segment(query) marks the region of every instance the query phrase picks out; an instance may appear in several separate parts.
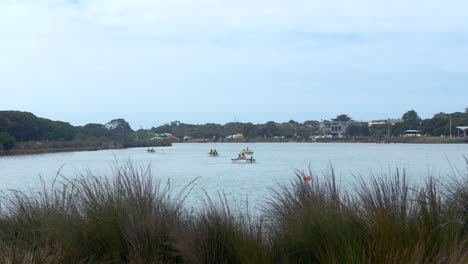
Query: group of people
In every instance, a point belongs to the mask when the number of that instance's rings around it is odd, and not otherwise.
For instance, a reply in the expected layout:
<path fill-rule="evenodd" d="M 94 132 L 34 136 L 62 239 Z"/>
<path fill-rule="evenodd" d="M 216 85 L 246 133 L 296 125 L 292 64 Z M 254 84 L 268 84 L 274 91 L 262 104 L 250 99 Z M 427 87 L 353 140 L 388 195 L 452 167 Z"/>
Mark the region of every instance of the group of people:
<path fill-rule="evenodd" d="M 218 153 L 216 149 L 213 150 L 212 148 L 209 153 L 209 154 L 214 155 L 218 155 Z"/>
<path fill-rule="evenodd" d="M 246 157 L 245 153 L 240 154 L 238 155 L 238 159 L 246 159 Z M 250 159 L 252 162 L 253 160 L 253 156 L 250 156 L 249 160 Z"/>
<path fill-rule="evenodd" d="M 243 154 L 239 154 L 238 157 L 238 158 L 242 158 L 242 159 L 246 158 L 246 157 L 245 153 L 241 153 Z"/>

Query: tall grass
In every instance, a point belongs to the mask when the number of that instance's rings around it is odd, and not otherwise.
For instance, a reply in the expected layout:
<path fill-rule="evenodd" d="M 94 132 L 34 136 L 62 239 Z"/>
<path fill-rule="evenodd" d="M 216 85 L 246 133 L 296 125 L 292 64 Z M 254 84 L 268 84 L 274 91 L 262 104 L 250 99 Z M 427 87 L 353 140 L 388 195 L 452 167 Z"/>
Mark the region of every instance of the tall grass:
<path fill-rule="evenodd" d="M 195 211 L 186 222 L 186 225 L 179 229 L 176 235 L 176 247 L 179 255 L 188 263 L 271 263 L 270 257 L 267 246 L 263 239 L 263 224 L 261 220 L 257 221 L 248 213 L 249 209 L 247 204 L 243 206 L 230 206 L 225 195 L 219 195 L 217 201 L 213 201 L 209 196 L 203 202 L 203 206 Z"/>
<path fill-rule="evenodd" d="M 153 183 L 149 168 L 137 167 L 131 164 L 116 168 L 114 177 L 110 178 L 97 177 L 90 172 L 74 180 L 54 181 L 51 190 L 44 186 L 41 191 L 29 196 L 23 192 L 13 191 L 3 194 L 3 209 L 0 219 L 2 247 L 7 250 L 0 251 L 0 259 L 13 263 L 25 263 L 16 255 L 28 255 L 32 263 L 47 263 L 64 262 L 68 263 L 89 262 L 113 263 L 118 262 L 148 263 L 156 259 L 163 262 L 177 262 L 171 243 L 171 228 L 184 219 L 185 210 L 182 206 L 189 187 L 173 195 L 170 184 Z M 41 252 L 52 252 L 54 260 L 48 260 L 49 255 Z"/>
<path fill-rule="evenodd" d="M 272 190 L 261 215 L 251 215 L 247 204 L 232 204 L 224 194 L 214 198 L 207 196 L 199 208 L 185 208 L 184 202 L 194 183 L 176 192 L 169 182 L 153 182 L 150 167 L 141 167 L 128 163 L 115 169 L 112 177 L 101 177 L 88 172 L 73 180 L 58 176 L 50 186 L 44 183 L 41 190 L 34 192 L 4 191 L 1 198 L 0 223 L 0 263 L 468 263 L 468 167 L 450 181 L 442 183 L 430 178 L 423 187 L 410 185 L 404 171 L 397 171 L 392 175 L 357 180 L 354 190 L 342 191 L 332 168 L 326 176 L 297 171 L 295 179 Z M 305 180 L 305 175 L 312 175 L 312 180 Z"/>
<path fill-rule="evenodd" d="M 439 183 L 430 178 L 424 186 L 419 188 L 409 185 L 405 173 L 396 172 L 393 176 L 377 177 L 360 181 L 352 194 L 340 192 L 332 169 L 331 176 L 323 180 L 314 174 L 311 181 L 304 181 L 305 173 L 297 172 L 297 179 L 289 185 L 282 185 L 270 201 L 268 214 L 271 224 L 272 243 L 282 263 L 306 263 L 310 262 L 325 263 L 462 263 L 467 261 L 468 232 L 468 193 L 467 174 L 461 175 L 463 179 L 441 189 Z M 448 193 L 444 195 L 439 194 L 440 189 Z"/>
<path fill-rule="evenodd" d="M 345 263 L 360 262 L 364 259 L 366 234 L 364 228 L 360 223 L 358 217 L 346 205 L 350 198 L 341 194 L 332 169 L 328 178 L 322 179 L 311 172 L 312 180 L 308 181 L 304 180 L 306 173 L 297 171 L 295 180 L 289 185 L 281 185 L 279 189 L 273 192 L 273 196 L 269 201 L 269 206 L 265 209 L 269 222 L 270 241 L 277 258 L 283 263 L 331 263 L 336 262 Z"/>

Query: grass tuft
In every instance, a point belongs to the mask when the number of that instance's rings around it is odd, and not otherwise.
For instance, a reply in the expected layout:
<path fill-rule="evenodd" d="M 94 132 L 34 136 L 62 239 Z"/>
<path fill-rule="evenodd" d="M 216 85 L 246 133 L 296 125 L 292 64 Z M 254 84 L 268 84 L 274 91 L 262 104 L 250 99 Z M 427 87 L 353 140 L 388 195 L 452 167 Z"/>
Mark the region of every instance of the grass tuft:
<path fill-rule="evenodd" d="M 361 178 L 352 192 L 342 192 L 332 167 L 328 175 L 319 175 L 297 171 L 295 179 L 274 189 L 260 215 L 252 214 L 247 204 L 232 204 L 223 193 L 214 199 L 207 196 L 198 208 L 186 208 L 183 203 L 193 187 L 193 181 L 180 191 L 174 191 L 170 182 L 153 181 L 150 166 L 142 167 L 129 163 L 116 167 L 111 177 L 101 177 L 89 171 L 74 179 L 68 179 L 58 174 L 51 186 L 44 183 L 39 191 L 24 192 L 12 190 L 2 192 L 0 206 L 0 263 L 258 263 L 468 263 L 468 162 L 467 168 L 445 184 L 430 178 L 421 187 L 409 184 L 405 171 L 396 171 L 392 176 Z M 307 181 L 306 176 L 313 176 Z"/>

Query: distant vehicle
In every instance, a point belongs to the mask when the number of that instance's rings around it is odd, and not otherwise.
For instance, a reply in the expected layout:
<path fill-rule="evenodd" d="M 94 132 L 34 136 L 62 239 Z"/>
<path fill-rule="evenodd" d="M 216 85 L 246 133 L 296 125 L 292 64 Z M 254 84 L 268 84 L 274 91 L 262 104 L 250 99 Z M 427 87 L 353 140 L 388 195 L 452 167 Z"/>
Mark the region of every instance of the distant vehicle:
<path fill-rule="evenodd" d="M 421 135 L 419 130 L 407 130 L 404 132 L 404 136 L 411 137 L 420 137 Z"/>

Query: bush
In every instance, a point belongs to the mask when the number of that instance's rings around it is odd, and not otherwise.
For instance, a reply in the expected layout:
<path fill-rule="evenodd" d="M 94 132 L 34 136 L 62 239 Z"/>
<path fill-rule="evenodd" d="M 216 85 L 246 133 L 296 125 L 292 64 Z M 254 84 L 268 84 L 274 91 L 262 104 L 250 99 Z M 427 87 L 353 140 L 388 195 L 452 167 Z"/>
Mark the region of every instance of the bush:
<path fill-rule="evenodd" d="M 2 149 L 8 150 L 12 149 L 15 145 L 16 143 L 16 139 L 12 136 L 5 132 L 0 132 L 0 145 L 4 148 Z"/>

